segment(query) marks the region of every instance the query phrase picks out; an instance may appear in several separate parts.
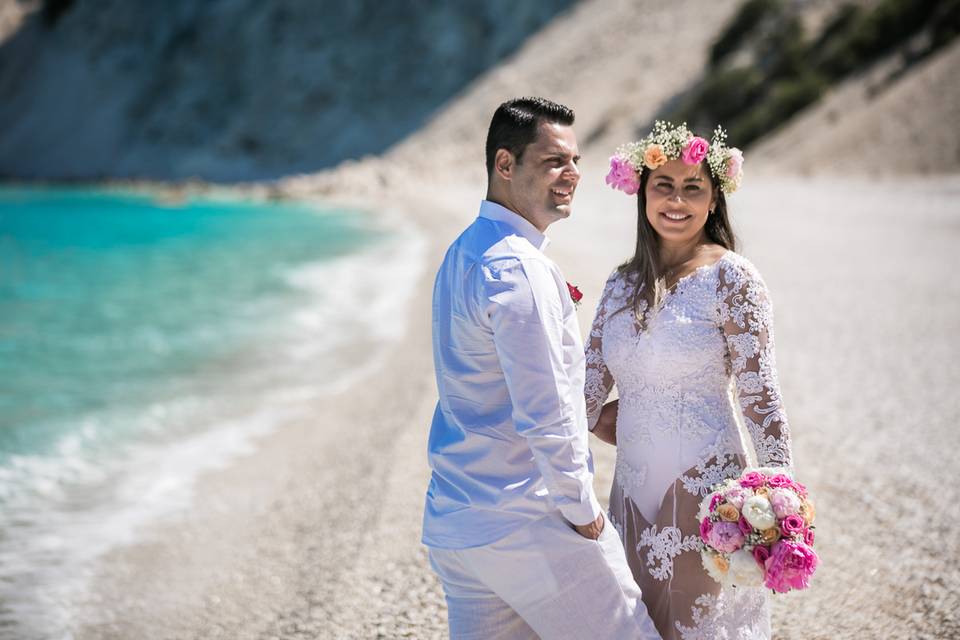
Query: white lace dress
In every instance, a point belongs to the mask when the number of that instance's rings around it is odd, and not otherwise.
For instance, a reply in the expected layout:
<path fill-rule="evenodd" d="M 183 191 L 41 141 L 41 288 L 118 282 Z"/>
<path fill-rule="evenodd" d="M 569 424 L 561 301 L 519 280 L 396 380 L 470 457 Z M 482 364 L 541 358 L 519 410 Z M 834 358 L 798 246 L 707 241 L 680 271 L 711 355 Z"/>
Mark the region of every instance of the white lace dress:
<path fill-rule="evenodd" d="M 702 568 L 697 543 L 699 502 L 713 484 L 740 474 L 748 458 L 737 420 L 739 415 L 753 444 L 756 464 L 790 467 L 789 433 L 776 376 L 771 304 L 765 285 L 753 265 L 734 252 L 726 252 L 718 262 L 698 268 L 667 291 L 658 309 L 650 310 L 642 302 L 642 323 L 629 306 L 632 285 L 616 271 L 606 283 L 586 348 L 586 400 L 590 424 L 594 424 L 614 384 L 618 388 L 617 459 L 608 515 L 624 541 L 630 566 L 643 591 L 645 603 L 664 639 L 768 639 L 771 635 L 766 591 L 759 588 L 722 589 Z"/>

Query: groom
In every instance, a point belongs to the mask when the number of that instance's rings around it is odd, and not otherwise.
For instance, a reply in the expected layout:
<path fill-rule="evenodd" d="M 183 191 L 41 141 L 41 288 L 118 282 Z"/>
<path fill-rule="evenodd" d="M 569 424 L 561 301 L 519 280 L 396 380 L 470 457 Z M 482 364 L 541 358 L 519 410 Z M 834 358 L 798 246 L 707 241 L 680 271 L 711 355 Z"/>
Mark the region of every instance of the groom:
<path fill-rule="evenodd" d="M 544 233 L 549 225 L 570 215 L 572 198 L 580 178 L 573 110 L 541 98 L 520 98 L 501 104 L 492 118 L 486 144 L 488 191 L 477 218 L 449 248 L 436 278 L 433 302 L 433 345 L 439 397 L 428 442 L 432 478 L 426 496 L 423 535 L 432 566 L 441 579 L 448 606 L 451 639 L 578 638 L 658 638 L 631 574 L 619 537 L 605 520 L 593 490 L 584 401 L 584 354 L 573 303 L 561 270 L 543 253 L 549 242 Z"/>

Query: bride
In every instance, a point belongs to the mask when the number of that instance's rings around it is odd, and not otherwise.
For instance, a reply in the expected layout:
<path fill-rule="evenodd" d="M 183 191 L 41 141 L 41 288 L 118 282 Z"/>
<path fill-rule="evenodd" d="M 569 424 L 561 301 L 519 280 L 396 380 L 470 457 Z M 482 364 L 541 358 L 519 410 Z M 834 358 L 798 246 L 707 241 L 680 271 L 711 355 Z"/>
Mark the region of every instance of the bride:
<path fill-rule="evenodd" d="M 700 501 L 715 483 L 740 476 L 749 458 L 738 427 L 738 415 L 752 442 L 753 463 L 766 467 L 791 466 L 789 429 L 782 405 L 775 366 L 772 306 L 765 284 L 752 264 L 736 253 L 724 195 L 738 188 L 741 178 L 742 153 L 725 145 L 725 134 L 718 128 L 710 143 L 686 129 L 659 122 L 645 139 L 623 146 L 612 159 L 608 184 L 638 198 L 636 254 L 612 273 L 604 288 L 587 344 L 586 402 L 591 430 L 602 439 L 617 445 L 617 459 L 610 499 L 610 519 L 620 533 L 634 577 L 642 588 L 644 602 L 664 639 L 770 638 L 771 633 L 766 592 L 759 588 L 722 589 L 700 563 L 697 514 Z M 620 399 L 604 405 L 615 383 Z"/>

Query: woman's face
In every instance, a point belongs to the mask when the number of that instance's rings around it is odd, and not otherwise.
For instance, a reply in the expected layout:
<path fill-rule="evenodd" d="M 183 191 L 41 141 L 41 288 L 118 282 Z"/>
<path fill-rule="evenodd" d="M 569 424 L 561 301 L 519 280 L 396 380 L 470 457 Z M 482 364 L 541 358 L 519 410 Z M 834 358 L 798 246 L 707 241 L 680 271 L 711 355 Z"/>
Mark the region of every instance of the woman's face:
<path fill-rule="evenodd" d="M 663 241 L 680 243 L 694 241 L 702 232 L 710 211 L 715 205 L 716 197 L 704 162 L 691 166 L 678 159 L 669 161 L 651 173 L 645 187 L 646 211 L 647 219 Z"/>

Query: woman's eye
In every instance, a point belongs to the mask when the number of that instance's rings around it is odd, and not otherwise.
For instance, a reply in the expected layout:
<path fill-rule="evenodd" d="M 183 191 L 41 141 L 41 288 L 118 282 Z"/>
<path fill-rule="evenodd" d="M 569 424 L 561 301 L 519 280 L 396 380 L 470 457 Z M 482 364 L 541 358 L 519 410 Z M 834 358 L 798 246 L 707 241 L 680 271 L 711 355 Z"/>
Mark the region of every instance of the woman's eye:
<path fill-rule="evenodd" d="M 672 186 L 668 183 L 659 183 L 655 185 L 657 189 L 666 190 L 672 190 Z"/>
<path fill-rule="evenodd" d="M 691 191 L 692 192 L 700 190 L 700 187 L 696 185 L 688 185 L 686 188 L 687 191 Z"/>

